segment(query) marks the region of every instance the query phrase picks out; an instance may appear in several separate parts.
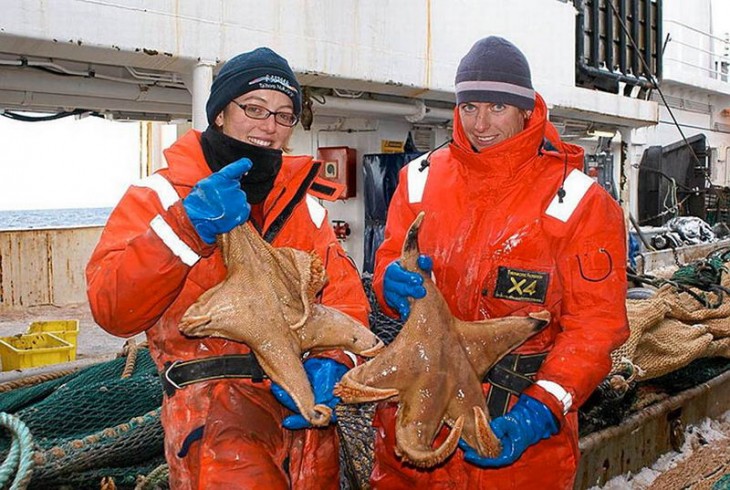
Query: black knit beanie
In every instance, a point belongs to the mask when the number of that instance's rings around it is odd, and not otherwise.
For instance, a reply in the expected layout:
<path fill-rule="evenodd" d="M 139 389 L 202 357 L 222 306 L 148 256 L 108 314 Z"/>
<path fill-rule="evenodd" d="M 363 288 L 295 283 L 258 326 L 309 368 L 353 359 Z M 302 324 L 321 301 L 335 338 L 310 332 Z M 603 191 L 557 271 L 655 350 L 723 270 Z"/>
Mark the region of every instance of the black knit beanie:
<path fill-rule="evenodd" d="M 215 119 L 230 101 L 246 93 L 260 89 L 276 90 L 285 94 L 292 100 L 294 112 L 298 116 L 301 112 L 301 88 L 291 68 L 286 60 L 269 48 L 262 47 L 249 52 L 240 54 L 226 62 L 214 80 L 206 106 L 207 119 L 210 125 L 214 124 Z"/>
<path fill-rule="evenodd" d="M 508 104 L 526 110 L 533 110 L 535 103 L 535 92 L 532 86 L 529 64 L 521 51 L 514 45 L 501 37 L 491 36 L 476 42 L 470 50 L 462 59 L 458 67 L 455 80 L 456 104 L 472 102 L 484 102 Z"/>

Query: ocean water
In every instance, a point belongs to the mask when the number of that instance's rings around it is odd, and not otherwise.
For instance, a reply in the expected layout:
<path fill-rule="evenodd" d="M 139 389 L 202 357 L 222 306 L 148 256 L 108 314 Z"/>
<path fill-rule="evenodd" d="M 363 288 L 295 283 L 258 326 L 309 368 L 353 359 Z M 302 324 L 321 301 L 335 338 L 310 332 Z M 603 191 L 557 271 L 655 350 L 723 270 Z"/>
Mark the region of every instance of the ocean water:
<path fill-rule="evenodd" d="M 81 226 L 104 225 L 112 211 L 112 207 L 104 208 L 77 208 L 33 210 L 0 210 L 0 230 L 21 229 L 36 229 Z"/>

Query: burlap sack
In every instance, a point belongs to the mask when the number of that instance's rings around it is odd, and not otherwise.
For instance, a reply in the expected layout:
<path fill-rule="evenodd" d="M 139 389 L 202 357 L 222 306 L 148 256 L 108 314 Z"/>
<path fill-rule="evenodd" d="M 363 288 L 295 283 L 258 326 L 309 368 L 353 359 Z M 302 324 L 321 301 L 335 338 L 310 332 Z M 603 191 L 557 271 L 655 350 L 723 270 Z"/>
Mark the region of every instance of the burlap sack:
<path fill-rule="evenodd" d="M 686 292 L 677 292 L 671 285 L 666 285 L 657 292 L 657 297 L 646 300 L 627 300 L 627 311 L 631 333 L 629 340 L 612 354 L 613 372 L 618 372 L 621 365 L 629 359 L 638 372 L 637 379 L 646 380 L 658 377 L 681 368 L 699 358 L 720 356 L 730 358 L 730 298 L 727 294 L 720 297 L 712 293 L 705 293 L 711 302 L 722 299 L 722 304 L 717 308 L 707 308 Z M 730 285 L 730 280 L 726 277 L 722 280 Z M 696 294 L 704 294 L 699 290 L 694 290 Z"/>
<path fill-rule="evenodd" d="M 634 360 L 636 349 L 639 344 L 641 338 L 647 330 L 653 328 L 664 319 L 668 308 L 661 297 L 655 297 L 644 300 L 627 300 L 626 305 L 630 331 L 630 337 L 626 342 L 612 353 L 612 373 L 621 372 L 625 362 Z"/>

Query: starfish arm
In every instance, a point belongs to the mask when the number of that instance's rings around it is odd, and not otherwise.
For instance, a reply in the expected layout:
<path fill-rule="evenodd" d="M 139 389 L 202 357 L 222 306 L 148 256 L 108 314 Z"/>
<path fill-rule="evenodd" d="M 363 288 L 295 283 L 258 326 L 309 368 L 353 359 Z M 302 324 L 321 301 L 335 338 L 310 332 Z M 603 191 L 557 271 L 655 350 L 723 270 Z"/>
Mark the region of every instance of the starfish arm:
<path fill-rule="evenodd" d="M 493 432 L 489 423 L 489 419 L 484 409 L 476 406 L 473 409 L 474 418 L 476 429 L 476 441 L 466 441 L 476 449 L 480 456 L 485 457 L 497 457 L 501 451 L 501 444 Z"/>
<path fill-rule="evenodd" d="M 483 439 L 481 434 L 483 430 L 482 421 L 489 431 L 489 418 L 486 412 L 486 401 L 482 389 L 482 383 L 473 371 L 465 356 L 462 361 L 450 376 L 454 383 L 453 391 L 454 395 L 449 398 L 447 410 L 444 419 L 447 424 L 452 425 L 453 421 L 462 418 L 464 422 L 461 436 L 470 446 L 479 449 L 479 442 Z M 474 414 L 480 413 L 483 419 L 477 419 Z"/>
<path fill-rule="evenodd" d="M 419 231 L 425 215 L 425 212 L 421 211 L 410 226 L 405 236 L 402 251 L 400 262 L 402 267 L 409 271 L 421 273 L 425 277 L 426 277 L 418 266 L 417 262 L 420 251 L 418 240 Z"/>
<path fill-rule="evenodd" d="M 273 382 L 277 383 L 289 394 L 304 418 L 314 426 L 325 426 L 330 422 L 331 411 L 327 406 L 325 411 L 321 406 L 316 405 L 312 388 L 298 354 L 284 345 L 278 348 L 265 350 L 255 350 L 256 356 L 262 368 Z"/>
<path fill-rule="evenodd" d="M 375 355 L 384 345 L 376 335 L 351 317 L 335 309 L 315 303 L 312 307 L 312 313 L 305 323 L 296 333 L 300 340 L 300 344 L 303 352 L 311 350 L 343 349 L 360 355 Z"/>
<path fill-rule="evenodd" d="M 221 303 L 218 292 L 226 283 L 224 281 L 203 293 L 194 304 L 190 306 L 181 319 L 178 328 L 184 334 L 190 336 L 208 336 L 209 326 L 225 305 Z"/>
<path fill-rule="evenodd" d="M 431 444 L 436 434 L 440 428 L 441 424 L 436 428 L 431 439 L 431 443 L 425 444 L 419 438 L 419 434 L 426 432 L 416 425 L 404 425 L 400 423 L 396 423 L 396 436 L 397 452 L 406 460 L 415 466 L 421 468 L 427 468 L 435 466 L 446 460 L 455 450 L 461 435 L 464 421 L 463 417 L 459 417 L 453 424 L 446 439 L 437 447 L 432 449 Z"/>
<path fill-rule="evenodd" d="M 361 384 L 350 376 L 351 371 L 344 375 L 342 379 L 336 384 L 333 391 L 334 395 L 340 397 L 344 403 L 362 403 L 371 402 L 389 399 L 397 397 L 399 393 L 397 389 L 383 389 Z"/>
<path fill-rule="evenodd" d="M 472 322 L 465 322 L 454 318 L 454 327 L 458 333 L 459 339 L 478 378 L 482 379 L 489 369 L 504 356 L 547 325 L 550 317 L 549 312 L 531 313 L 529 317 L 508 317 Z"/>

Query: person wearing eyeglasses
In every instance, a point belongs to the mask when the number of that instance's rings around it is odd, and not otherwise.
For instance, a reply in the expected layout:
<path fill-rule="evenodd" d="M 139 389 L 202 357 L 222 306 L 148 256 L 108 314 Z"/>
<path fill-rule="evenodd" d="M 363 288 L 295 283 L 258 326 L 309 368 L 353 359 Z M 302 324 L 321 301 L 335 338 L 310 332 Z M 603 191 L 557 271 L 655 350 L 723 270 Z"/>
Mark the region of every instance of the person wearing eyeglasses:
<path fill-rule="evenodd" d="M 495 35 L 478 40 L 459 62 L 455 78 L 456 105 L 450 145 L 420 157 L 403 168 L 387 214 L 384 242 L 377 251 L 373 284 L 380 303 L 392 316 L 408 317 L 412 300 L 426 296 L 421 275 L 404 269 L 398 261 L 408 228 L 420 211 L 426 213 L 419 231 L 420 267 L 430 273 L 455 318 L 469 322 L 547 310 L 552 314 L 549 325 L 499 361 L 481 380 L 493 432 L 502 447 L 495 455 L 461 441 L 455 453 L 440 466 L 423 470 L 407 464 L 396 454 L 396 424 L 404 420 L 395 403 L 380 403 L 375 416 L 375 461 L 370 483 L 374 489 L 414 488 L 443 489 L 572 489 L 579 459 L 577 411 L 611 369 L 610 353 L 629 338 L 626 310 L 626 233 L 621 206 L 599 185 L 583 172 L 583 149 L 562 140 L 548 119 L 548 106 L 533 87 L 528 59 L 513 43 Z M 450 429 L 444 428 L 434 442 L 434 448 L 443 442 Z"/>
<path fill-rule="evenodd" d="M 215 237 L 240 225 L 252 226 L 273 246 L 287 246 L 319 255 L 329 279 L 317 299 L 367 325 L 369 306 L 357 270 L 336 239 L 324 208 L 316 198 L 326 198 L 327 181 L 318 181 L 318 164 L 309 156 L 283 156 L 302 109 L 301 88 L 287 61 L 269 48 L 259 48 L 228 60 L 215 78 L 206 107 L 209 127 L 201 133 L 192 129 L 165 151 L 168 167 L 130 187 L 111 214 L 86 270 L 90 307 L 98 325 L 118 336 L 132 336 L 144 331 L 164 389 L 161 418 L 165 434 L 165 453 L 170 471 L 170 485 L 172 489 L 213 488 L 310 489 L 339 488 L 338 441 L 333 427 L 311 429 L 302 416 L 289 409 L 294 403 L 267 378 L 247 345 L 219 338 L 186 338 L 177 330 L 181 317 L 202 293 L 221 282 L 227 273 Z M 340 400 L 331 395 L 334 384 L 353 364 L 343 351 L 328 351 L 308 357 L 303 363 L 317 401 L 333 407 Z"/>

